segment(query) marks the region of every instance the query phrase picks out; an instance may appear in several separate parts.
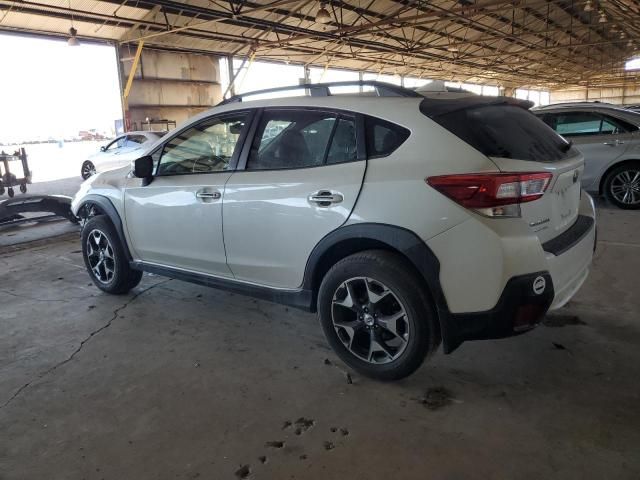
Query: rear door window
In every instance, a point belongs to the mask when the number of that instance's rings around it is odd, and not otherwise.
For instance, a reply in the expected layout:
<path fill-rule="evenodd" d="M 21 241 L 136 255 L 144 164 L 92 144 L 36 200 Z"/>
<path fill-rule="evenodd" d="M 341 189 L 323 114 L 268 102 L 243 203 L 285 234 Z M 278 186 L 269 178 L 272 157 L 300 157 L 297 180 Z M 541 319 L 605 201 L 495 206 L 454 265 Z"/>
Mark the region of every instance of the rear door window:
<path fill-rule="evenodd" d="M 439 124 L 485 155 L 489 156 L 533 161 L 548 162 L 557 161 L 574 155 L 575 151 L 567 141 L 557 134 L 546 124 L 530 112 L 519 106 L 499 104 L 501 105 L 487 105 L 460 109 L 432 117 Z"/>
<path fill-rule="evenodd" d="M 556 132 L 565 136 L 590 135 L 599 135 L 602 119 L 599 115 L 588 112 L 576 112 L 574 113 L 559 114 L 556 116 L 555 127 Z"/>
<path fill-rule="evenodd" d="M 631 130 L 626 122 L 609 116 L 594 112 L 564 112 L 560 113 L 550 113 L 545 115 L 545 121 L 555 129 L 557 133 L 567 137 L 578 136 L 605 135 L 625 133 Z"/>
<path fill-rule="evenodd" d="M 337 123 L 327 157 L 327 164 L 332 164 L 353 161 L 357 160 L 357 152 L 356 129 L 355 120 L 352 118 L 340 118 Z"/>
<path fill-rule="evenodd" d="M 305 168 L 357 160 L 357 148 L 355 120 L 352 116 L 329 112 L 309 110 L 286 110 L 265 111 L 260 120 L 246 166 L 246 170 L 263 170 Z"/>
<path fill-rule="evenodd" d="M 619 119 L 614 118 L 603 114 L 603 119 L 601 127 L 601 134 L 614 134 L 627 133 L 632 131 L 636 129 L 631 125 Z"/>

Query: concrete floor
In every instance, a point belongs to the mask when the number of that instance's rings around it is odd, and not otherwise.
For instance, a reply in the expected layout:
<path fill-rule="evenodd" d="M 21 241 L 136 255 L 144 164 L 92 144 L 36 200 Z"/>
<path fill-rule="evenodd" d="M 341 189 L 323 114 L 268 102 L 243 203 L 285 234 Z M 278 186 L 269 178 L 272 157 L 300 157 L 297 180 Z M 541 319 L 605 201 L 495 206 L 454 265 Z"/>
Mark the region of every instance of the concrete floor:
<path fill-rule="evenodd" d="M 468 343 L 450 356 L 438 354 L 409 379 L 391 384 L 374 382 L 347 371 L 328 348 L 314 316 L 273 304 L 149 275 L 133 293 L 122 297 L 101 294 L 90 282 L 82 264 L 77 234 L 0 250 L 0 474 L 2 479 L 336 479 L 556 479 L 638 479 L 640 470 L 640 213 L 600 208 L 599 245 L 592 274 L 573 302 L 534 332 L 514 339 Z"/>

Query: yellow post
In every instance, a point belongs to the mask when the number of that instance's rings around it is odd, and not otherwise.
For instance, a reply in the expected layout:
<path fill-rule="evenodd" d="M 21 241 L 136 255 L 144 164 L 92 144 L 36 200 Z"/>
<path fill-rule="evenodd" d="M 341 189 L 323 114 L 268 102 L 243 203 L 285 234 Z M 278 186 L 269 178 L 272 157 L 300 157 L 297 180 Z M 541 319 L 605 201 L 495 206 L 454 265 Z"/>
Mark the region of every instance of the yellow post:
<path fill-rule="evenodd" d="M 141 55 L 142 49 L 143 49 L 144 41 L 140 39 L 138 45 L 128 77 L 126 85 L 124 91 L 123 96 L 126 104 L 128 98 L 133 81 Z"/>

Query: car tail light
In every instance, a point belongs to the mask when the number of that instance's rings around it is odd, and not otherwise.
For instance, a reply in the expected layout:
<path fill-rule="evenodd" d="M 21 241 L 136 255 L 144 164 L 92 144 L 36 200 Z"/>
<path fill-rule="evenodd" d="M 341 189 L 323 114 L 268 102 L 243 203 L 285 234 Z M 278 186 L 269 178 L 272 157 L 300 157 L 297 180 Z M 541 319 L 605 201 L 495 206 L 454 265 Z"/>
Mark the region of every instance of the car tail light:
<path fill-rule="evenodd" d="M 492 217 L 515 217 L 520 216 L 520 204 L 541 198 L 547 188 L 552 177 L 551 173 L 543 172 L 527 173 L 487 173 L 451 175 L 428 177 L 425 181 L 438 191 L 466 208 L 472 209 L 481 214 Z"/>

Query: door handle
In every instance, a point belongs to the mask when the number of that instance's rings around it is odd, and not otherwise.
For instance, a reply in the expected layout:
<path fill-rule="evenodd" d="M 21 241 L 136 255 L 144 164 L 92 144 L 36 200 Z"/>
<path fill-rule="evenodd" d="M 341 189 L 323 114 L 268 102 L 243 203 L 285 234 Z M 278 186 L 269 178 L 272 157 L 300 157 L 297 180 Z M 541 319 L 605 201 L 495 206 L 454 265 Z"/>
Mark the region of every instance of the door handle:
<path fill-rule="evenodd" d="M 210 192 L 211 191 L 199 190 L 201 191 L 197 191 L 195 195 L 198 199 L 207 200 L 216 200 L 221 198 L 221 193 L 216 191 Z"/>
<path fill-rule="evenodd" d="M 309 203 L 315 204 L 322 207 L 327 207 L 341 202 L 345 199 L 341 194 L 332 192 L 327 190 L 321 190 L 310 195 L 309 195 L 308 199 Z"/>

